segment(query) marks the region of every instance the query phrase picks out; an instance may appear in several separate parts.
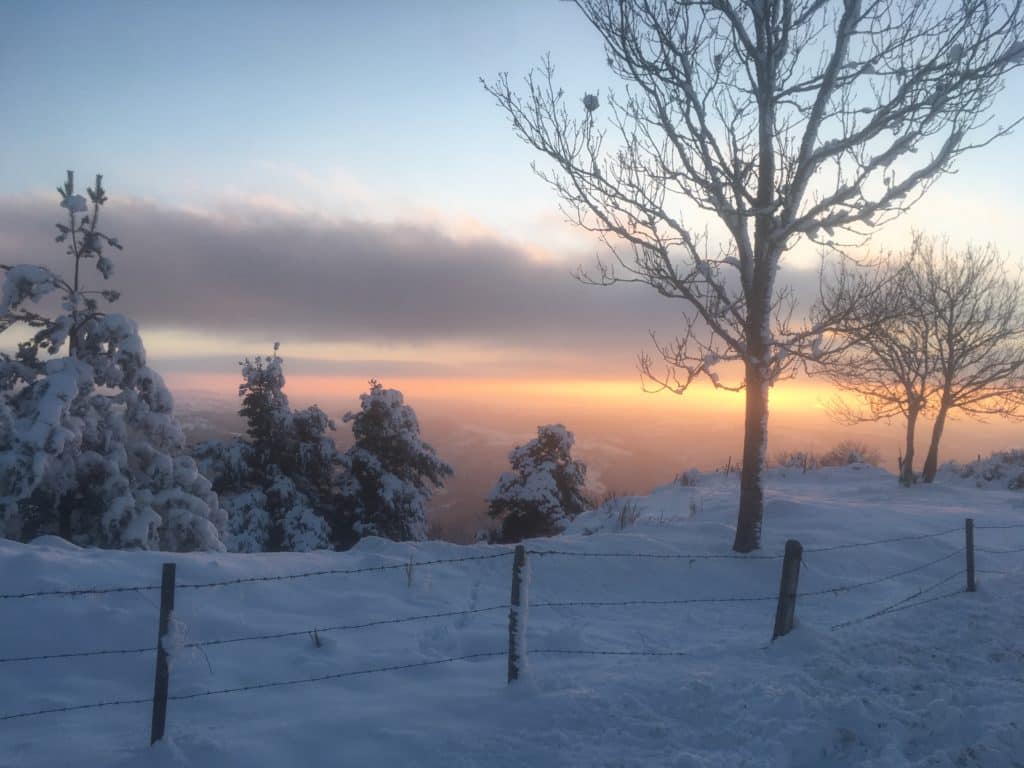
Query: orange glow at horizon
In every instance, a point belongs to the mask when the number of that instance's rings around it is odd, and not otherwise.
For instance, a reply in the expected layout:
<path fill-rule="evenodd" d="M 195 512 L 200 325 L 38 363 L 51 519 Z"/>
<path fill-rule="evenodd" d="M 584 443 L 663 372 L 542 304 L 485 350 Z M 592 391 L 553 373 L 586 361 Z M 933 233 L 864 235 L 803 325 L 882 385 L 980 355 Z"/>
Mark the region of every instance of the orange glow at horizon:
<path fill-rule="evenodd" d="M 703 472 L 739 462 L 742 455 L 745 395 L 697 384 L 682 396 L 643 393 L 638 379 L 523 378 L 395 377 L 382 378 L 383 385 L 401 390 L 418 415 L 424 439 L 455 467 L 456 474 L 438 500 L 450 525 L 470 535 L 481 526 L 484 499 L 495 478 L 507 468 L 508 451 L 534 436 L 538 424 L 562 423 L 576 435 L 575 456 L 587 463 L 589 488 L 597 496 L 611 490 L 623 495 L 646 492 L 693 468 Z M 830 419 L 825 407 L 834 391 L 811 379 L 785 380 L 771 391 L 767 458 L 770 464 L 787 452 L 802 451 L 820 455 L 844 441 L 854 441 L 877 451 L 882 466 L 895 473 L 903 442 L 903 425 L 894 421 L 843 426 Z M 343 448 L 351 443 L 351 431 L 339 418 L 359 406 L 358 396 L 369 388 L 363 376 L 288 375 L 285 390 L 295 408 L 317 403 L 336 421 L 335 441 Z M 939 460 L 969 461 L 980 455 L 1021 446 L 1021 427 L 1007 422 L 984 424 L 963 420 L 948 422 Z M 166 378 L 173 392 L 201 412 L 225 414 L 238 411 L 238 374 L 171 374 Z M 923 422 L 916 433 L 922 462 L 931 426 Z M 228 422 L 211 419 L 230 431 Z"/>
<path fill-rule="evenodd" d="M 513 406 L 527 401 L 574 404 L 580 406 L 608 406 L 636 408 L 681 406 L 686 410 L 743 412 L 746 394 L 716 388 L 702 383 L 693 385 L 681 395 L 674 396 L 670 393 L 644 391 L 638 379 L 513 378 L 502 379 L 439 377 L 395 377 L 381 380 L 385 387 L 399 389 L 410 400 L 472 401 L 478 404 L 496 400 Z M 367 380 L 359 377 L 316 375 L 287 375 L 285 392 L 298 403 L 358 401 L 358 395 L 367 391 Z M 785 381 L 770 392 L 770 411 L 793 413 L 823 411 L 825 402 L 835 393 L 833 389 L 816 381 Z M 235 399 L 240 379 L 238 375 L 200 373 L 171 373 L 166 378 L 171 389 Z"/>

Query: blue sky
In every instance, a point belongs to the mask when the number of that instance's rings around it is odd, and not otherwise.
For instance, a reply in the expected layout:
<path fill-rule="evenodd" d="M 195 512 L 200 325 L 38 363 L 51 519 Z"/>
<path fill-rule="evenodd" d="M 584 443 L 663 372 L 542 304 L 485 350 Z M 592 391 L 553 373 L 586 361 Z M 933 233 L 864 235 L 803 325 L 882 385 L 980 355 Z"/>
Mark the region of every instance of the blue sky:
<path fill-rule="evenodd" d="M 0 146 L 0 195 L 51 189 L 66 166 L 87 174 L 102 170 L 117 193 L 179 206 L 208 207 L 226 199 L 274 198 L 329 215 L 400 219 L 415 208 L 471 217 L 506 236 L 532 227 L 537 217 L 556 218 L 554 196 L 528 171 L 533 154 L 513 138 L 505 120 L 477 81 L 503 70 L 523 73 L 551 50 L 568 93 L 609 85 L 599 40 L 571 3 L 543 0 L 502 3 L 462 0 L 366 2 L 40 2 L 5 3 L 0 10 L 0 101 L 3 105 L 5 141 Z M 1024 163 L 1024 140 L 1018 135 L 969 157 L 960 167 L 969 181 L 945 180 L 938 190 L 945 203 L 980 187 L 1002 187 L 1006 168 Z M 1024 98 L 1024 85 L 1016 81 L 1001 102 L 998 119 L 1008 120 Z"/>
<path fill-rule="evenodd" d="M 101 169 L 120 193 L 176 204 L 207 205 L 225 195 L 275 195 L 329 208 L 351 184 L 396 202 L 395 213 L 411 203 L 452 206 L 500 220 L 502 210 L 526 204 L 552 210 L 552 199 L 529 173 L 530 153 L 513 139 L 505 121 L 477 80 L 502 70 L 523 71 L 548 50 L 557 50 L 567 82 L 580 81 L 590 67 L 603 78 L 603 57 L 596 39 L 569 4 L 539 0 L 505 3 L 443 1 L 439 2 L 237 3 L 46 2 L 6 4 L 0 12 L 0 100 L 5 106 L 5 140 L 0 148 L 0 194 L 50 188 L 63 168 Z M 295 180 L 321 181 L 319 190 Z"/>
<path fill-rule="evenodd" d="M 107 220 L 128 246 L 114 281 L 128 287 L 121 308 L 142 320 L 150 352 L 159 358 L 216 353 L 195 337 L 216 328 L 225 338 L 217 364 L 275 336 L 306 356 L 350 362 L 374 354 L 414 365 L 441 357 L 472 367 L 527 356 L 538 369 L 611 370 L 614 377 L 634 378 L 634 356 L 654 327 L 669 335 L 677 328 L 678 308 L 636 289 L 583 289 L 567 276 L 572 265 L 590 262 L 597 248 L 560 220 L 554 195 L 528 168 L 536 155 L 520 142 L 478 81 L 504 70 L 521 76 L 550 50 L 569 96 L 610 85 L 600 41 L 572 4 L 557 0 L 390 2 L 39 2 L 0 3 L 0 86 L 4 139 L 0 144 L 0 202 L 6 199 L 0 258 L 22 260 L 52 252 L 52 213 L 30 213 L 37 200 L 57 211 L 53 190 L 67 168 L 77 169 L 81 182 L 102 170 L 112 198 Z M 1016 170 L 1024 166 L 1024 136 L 1018 134 L 968 156 L 957 175 L 942 179 L 912 215 L 882 232 L 876 242 L 898 248 L 912 225 L 964 239 L 989 240 L 1020 257 L 1016 231 L 1024 209 L 1015 194 Z M 345 307 L 362 307 L 362 285 L 338 291 L 333 321 L 324 293 L 302 288 L 355 280 L 388 285 L 364 269 L 373 256 L 352 255 L 333 264 L 331 254 L 355 240 L 360 254 L 377 254 L 373 243 L 395 251 L 379 258 L 399 275 L 403 259 L 438 264 L 437 274 L 416 277 L 438 294 L 437 308 L 416 301 L 416 283 L 404 287 L 407 305 L 423 305 L 405 333 L 383 332 L 370 340 L 382 353 L 358 345 L 368 331 Z M 204 265 L 233 251 L 238 270 L 254 263 L 294 294 L 272 313 L 273 291 L 265 285 L 223 302 L 228 309 L 204 315 L 198 298 L 176 321 L 152 283 L 184 290 L 200 278 Z M 1007 121 L 1024 100 L 1024 84 L 1019 76 L 1002 98 L 995 120 Z M 247 295 L 265 310 L 244 333 L 238 323 L 216 324 L 226 313 L 244 314 Z M 444 291 L 446 281 L 458 289 L 461 262 L 480 266 L 469 281 L 477 290 Z M 457 333 L 438 315 L 449 308 L 466 330 Z M 231 265 L 222 270 L 224 296 L 231 291 Z M 529 328 L 520 334 L 496 332 L 495 317 L 507 328 Z M 281 224 L 271 238 L 259 234 L 267 221 Z M 280 252 L 248 256 L 273 241 Z M 325 221 L 342 225 L 328 234 L 316 227 Z M 290 268 L 275 272 L 274 258 L 286 260 Z M 502 291 L 516 285 L 524 299 Z M 377 308 L 395 298 L 381 294 Z"/>

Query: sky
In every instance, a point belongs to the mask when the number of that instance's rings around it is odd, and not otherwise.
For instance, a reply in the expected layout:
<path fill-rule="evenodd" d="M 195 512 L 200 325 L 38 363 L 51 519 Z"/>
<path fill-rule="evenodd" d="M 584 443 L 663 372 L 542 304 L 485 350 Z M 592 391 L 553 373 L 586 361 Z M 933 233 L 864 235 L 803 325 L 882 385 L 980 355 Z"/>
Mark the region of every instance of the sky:
<path fill-rule="evenodd" d="M 293 400 L 347 409 L 372 375 L 420 400 L 439 425 L 468 403 L 479 409 L 475 428 L 522 440 L 537 423 L 571 410 L 579 422 L 601 424 L 629 455 L 652 449 L 652 480 L 687 466 L 721 462 L 700 453 L 688 427 L 719 413 L 708 428 L 738 445 L 740 399 L 699 388 L 681 398 L 641 392 L 635 354 L 650 347 L 649 329 L 670 337 L 677 329 L 680 308 L 640 287 L 592 288 L 571 279 L 574 267 L 591 263 L 601 248 L 562 220 L 554 194 L 529 169 L 534 154 L 514 137 L 507 120 L 478 82 L 506 71 L 518 78 L 550 51 L 567 94 L 604 91 L 612 84 L 599 40 L 572 4 L 553 0 L 391 2 L 217 3 L 60 2 L 0 3 L 0 102 L 4 118 L 0 146 L 0 260 L 60 264 L 52 233 L 59 211 L 54 187 L 74 168 L 82 185 L 102 171 L 110 198 L 103 221 L 126 244 L 111 285 L 124 293 L 118 308 L 139 322 L 153 366 L 164 374 L 180 399 L 235 398 L 238 360 L 282 344 Z M 1015 193 L 1015 170 L 1024 167 L 1024 136 L 1018 133 L 966 157 L 955 175 L 943 178 L 911 214 L 877 234 L 873 248 L 901 247 L 914 226 L 954 239 L 991 241 L 1012 260 L 1021 257 L 1017 233 L 1024 207 Z M 846 435 L 823 415 L 829 393 L 815 383 L 797 380 L 776 388 L 772 409 L 790 443 L 834 441 Z M 966 430 L 958 453 L 1011 442 L 1015 433 L 1001 423 Z M 1019 76 L 1001 96 L 994 120 L 1008 123 L 1024 97 Z M 790 262 L 779 277 L 810 297 L 818 277 Z M 626 478 L 636 458 L 613 463 Z"/>

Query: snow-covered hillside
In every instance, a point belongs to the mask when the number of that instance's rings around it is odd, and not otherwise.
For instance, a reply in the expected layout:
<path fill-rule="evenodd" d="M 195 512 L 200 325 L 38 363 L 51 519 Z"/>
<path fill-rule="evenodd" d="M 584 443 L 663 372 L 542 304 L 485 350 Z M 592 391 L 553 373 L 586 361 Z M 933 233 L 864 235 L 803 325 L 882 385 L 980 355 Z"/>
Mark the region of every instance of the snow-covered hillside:
<path fill-rule="evenodd" d="M 78 549 L 51 538 L 27 546 L 0 540 L 0 593 L 159 584 L 161 562 L 178 563 L 167 739 L 149 749 L 150 707 L 144 702 L 0 721 L 0 766 L 413 766 L 1012 766 L 1024 757 L 1024 612 L 1021 607 L 1024 552 L 990 553 L 1024 548 L 1024 493 L 979 489 L 964 483 L 900 489 L 892 476 L 871 467 L 770 472 L 763 549 L 756 556 L 730 557 L 737 477 L 703 476 L 694 487 L 670 486 L 631 500 L 579 517 L 567 536 L 530 542 L 527 549 L 564 552 L 558 555 L 529 554 L 528 675 L 510 688 L 505 681 L 511 558 L 508 548 L 363 540 L 352 552 L 260 555 L 131 553 Z M 146 649 L 155 645 L 159 592 L 142 591 L 0 600 L 0 659 L 107 649 Z M 149 652 L 0 663 L 0 715 L 152 696 L 154 653 Z M 800 592 L 795 632 L 770 644 L 785 539 L 798 538 L 805 547 Z M 976 519 L 978 592 L 941 597 L 963 587 L 963 520 Z M 318 632 L 319 646 L 305 630 L 453 612 L 459 615 Z M 206 696 L 211 691 L 325 676 L 323 681 Z M 347 571 L 381 566 L 391 568 L 284 580 L 260 579 L 317 570 Z M 291 636 L 199 647 L 189 644 L 280 632 Z M 908 598 L 896 611 L 834 629 Z M 411 664 L 418 666 L 357 676 L 344 673 Z M 181 586 L 237 579 L 245 582 L 202 589 Z M 882 539 L 899 540 L 871 546 L 823 549 Z M 758 598 L 734 602 L 680 602 L 708 598 Z M 406 568 L 409 561 L 463 560 Z M 636 553 L 698 557 L 606 557 Z"/>

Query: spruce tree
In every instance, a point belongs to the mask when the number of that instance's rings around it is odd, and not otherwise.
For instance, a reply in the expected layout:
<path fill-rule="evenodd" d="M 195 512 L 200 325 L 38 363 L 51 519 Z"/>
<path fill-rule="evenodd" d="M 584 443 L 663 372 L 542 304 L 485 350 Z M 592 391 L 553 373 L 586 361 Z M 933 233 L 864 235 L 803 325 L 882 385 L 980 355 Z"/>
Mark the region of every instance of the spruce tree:
<path fill-rule="evenodd" d="M 401 391 L 385 388 L 376 380 L 371 380 L 369 393 L 360 395 L 361 407 L 359 411 L 346 413 L 344 420 L 352 423 L 355 444 L 343 455 L 344 472 L 340 480 L 341 506 L 350 520 L 354 536 L 375 535 L 398 541 L 426 539 L 426 506 L 435 488 L 443 487 L 444 480 L 454 474 L 452 467 L 438 457 L 435 450 L 421 439 L 419 424 L 414 410 L 405 404 Z"/>
<path fill-rule="evenodd" d="M 57 242 L 65 244 L 72 269 L 69 276 L 36 264 L 0 265 L 4 273 L 0 304 L 0 331 L 15 329 L 30 334 L 13 355 L 0 352 L 0 534 L 23 541 L 42 534 L 56 534 L 84 546 L 180 550 L 223 549 L 220 536 L 225 520 L 209 481 L 199 473 L 195 463 L 184 451 L 184 434 L 173 413 L 173 399 L 160 376 L 147 365 L 146 353 L 135 323 L 123 315 L 102 311 L 100 302 L 111 303 L 119 298 L 115 290 L 85 290 L 83 268 L 92 263 L 105 281 L 114 273 L 108 250 L 121 250 L 121 242 L 98 229 L 99 215 L 107 199 L 100 175 L 86 197 L 75 193 L 73 172 L 68 172 L 66 184 L 58 188 L 67 223 L 57 223 Z"/>
<path fill-rule="evenodd" d="M 574 444 L 574 435 L 559 423 L 538 427 L 538 436 L 524 445 L 516 447 L 509 455 L 512 471 L 504 473 L 486 499 L 489 503 L 488 514 L 500 523 L 491 537 L 492 541 L 506 543 L 517 542 L 527 538 L 556 535 L 564 530 L 566 522 L 585 510 L 588 504 L 582 490 L 586 475 L 586 464 L 571 457 L 571 450 Z"/>
<path fill-rule="evenodd" d="M 246 438 L 239 437 L 229 441 L 210 441 L 197 446 L 196 455 L 202 468 L 210 476 L 228 514 L 226 542 L 230 550 L 245 552 L 272 551 L 305 551 L 341 545 L 331 521 L 335 518 L 336 501 L 333 480 L 341 458 L 327 432 L 336 426 L 317 405 L 293 412 L 284 391 L 285 381 L 282 358 L 278 354 L 279 345 L 275 343 L 273 356 L 244 359 L 241 364 L 242 382 L 238 388 L 242 402 L 239 414 L 246 422 Z"/>

